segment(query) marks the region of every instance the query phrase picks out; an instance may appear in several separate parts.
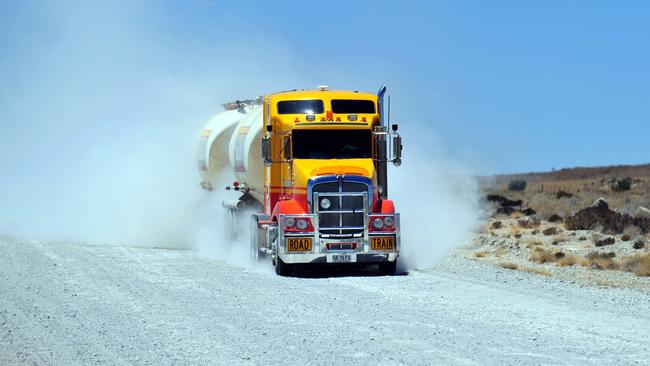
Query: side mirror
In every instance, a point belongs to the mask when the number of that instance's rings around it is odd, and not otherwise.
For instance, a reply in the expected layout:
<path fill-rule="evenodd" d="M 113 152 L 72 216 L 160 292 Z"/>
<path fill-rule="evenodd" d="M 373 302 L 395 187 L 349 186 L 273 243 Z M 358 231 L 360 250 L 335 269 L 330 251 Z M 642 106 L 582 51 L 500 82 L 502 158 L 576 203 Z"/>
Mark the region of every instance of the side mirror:
<path fill-rule="evenodd" d="M 272 163 L 271 148 L 271 142 L 270 138 L 266 137 L 265 137 L 263 138 L 262 139 L 262 152 L 264 163 L 267 167 L 268 166 Z"/>
<path fill-rule="evenodd" d="M 285 161 L 290 161 L 291 159 L 291 135 L 287 135 L 283 137 L 283 156 Z"/>
<path fill-rule="evenodd" d="M 402 149 L 402 143 L 401 136 L 395 132 L 392 135 L 392 159 L 393 165 L 397 167 L 401 165 Z"/>

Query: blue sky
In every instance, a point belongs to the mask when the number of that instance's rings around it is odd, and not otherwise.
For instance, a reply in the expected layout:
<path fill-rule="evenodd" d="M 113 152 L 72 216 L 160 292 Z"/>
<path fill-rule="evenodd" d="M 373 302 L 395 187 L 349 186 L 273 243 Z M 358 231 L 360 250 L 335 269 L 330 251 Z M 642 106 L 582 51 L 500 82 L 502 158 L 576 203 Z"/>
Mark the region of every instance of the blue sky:
<path fill-rule="evenodd" d="M 451 157 L 468 163 L 478 174 L 535 171 L 574 166 L 645 163 L 649 161 L 650 105 L 650 4 L 642 1 L 421 1 L 233 2 L 198 1 L 73 2 L 1 2 L 0 7 L 0 82 L 0 106 L 14 108 L 34 94 L 26 91 L 36 82 L 52 96 L 62 84 L 73 88 L 62 93 L 89 106 L 106 95 L 122 94 L 124 105 L 135 114 L 149 119 L 146 109 L 163 104 L 169 114 L 201 111 L 191 118 L 201 119 L 218 110 L 218 102 L 292 88 L 308 88 L 325 83 L 334 87 L 374 91 L 385 81 L 389 86 L 393 102 L 393 119 L 401 123 L 407 147 L 435 145 Z M 132 105 L 128 101 L 148 99 L 141 84 L 173 85 L 162 98 Z M 0 120 L 7 130 L 16 129 L 16 118 Z M 23 99 L 17 100 L 11 88 L 23 90 Z M 149 78 L 131 77 L 144 69 Z M 128 128 L 115 133 L 129 135 Z M 75 111 L 60 111 L 64 117 Z"/>

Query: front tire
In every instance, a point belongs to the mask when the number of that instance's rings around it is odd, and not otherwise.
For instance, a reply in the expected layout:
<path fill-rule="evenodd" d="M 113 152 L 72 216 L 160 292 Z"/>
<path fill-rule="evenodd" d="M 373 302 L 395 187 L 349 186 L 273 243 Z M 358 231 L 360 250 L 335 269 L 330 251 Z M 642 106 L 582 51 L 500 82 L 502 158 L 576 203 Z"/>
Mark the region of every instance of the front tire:
<path fill-rule="evenodd" d="M 293 266 L 292 264 L 288 264 L 282 261 L 278 255 L 275 260 L 275 270 L 277 275 L 282 276 L 288 276 L 292 274 L 293 272 Z"/>
<path fill-rule="evenodd" d="M 396 261 L 379 263 L 378 268 L 380 274 L 383 275 L 388 276 L 392 276 L 396 274 L 397 266 L 397 260 L 394 260 Z"/>

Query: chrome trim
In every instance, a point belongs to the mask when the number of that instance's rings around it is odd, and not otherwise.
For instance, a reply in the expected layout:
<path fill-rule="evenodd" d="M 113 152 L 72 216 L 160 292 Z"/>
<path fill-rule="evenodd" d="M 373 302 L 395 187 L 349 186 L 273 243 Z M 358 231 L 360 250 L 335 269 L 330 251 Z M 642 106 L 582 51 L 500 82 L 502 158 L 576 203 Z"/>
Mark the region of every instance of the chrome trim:
<path fill-rule="evenodd" d="M 364 252 L 369 252 L 370 248 L 369 243 L 370 242 L 369 237 L 369 215 L 370 207 L 368 203 L 369 202 L 368 197 L 368 195 L 364 195 L 363 201 L 365 214 L 364 212 L 364 227 L 363 231 L 364 243 Z"/>
<path fill-rule="evenodd" d="M 329 227 L 323 228 L 326 230 L 362 230 L 366 227 L 362 226 L 341 226 L 339 227 Z"/>
<path fill-rule="evenodd" d="M 313 205 L 312 198 L 313 200 L 313 186 L 317 184 L 325 183 L 338 182 L 339 179 L 337 175 L 325 175 L 327 176 L 322 176 L 310 178 L 307 185 L 307 198 L 309 205 Z M 372 180 L 367 177 L 352 175 L 342 175 L 341 178 L 345 181 L 364 184 L 368 187 L 369 203 L 369 207 L 372 207 L 373 203 L 373 195 L 374 193 L 372 185 Z M 350 192 L 350 194 L 355 194 L 354 192 Z M 335 193 L 326 193 L 329 194 L 337 194 Z"/>
<path fill-rule="evenodd" d="M 287 252 L 285 237 L 312 237 L 315 243 L 317 243 L 317 232 L 316 230 L 317 224 L 313 224 L 318 220 L 315 220 L 314 215 L 310 214 L 280 214 L 278 217 L 278 231 L 277 254 L 284 262 L 285 258 L 284 255 L 289 255 Z M 285 228 L 284 223 L 286 217 L 303 217 L 310 218 L 314 227 L 314 232 L 301 232 L 285 233 Z M 316 244 L 312 248 L 312 252 L 316 249 Z"/>
<path fill-rule="evenodd" d="M 383 261 L 395 261 L 399 256 L 401 249 L 401 234 L 400 213 L 393 214 L 372 214 L 372 216 L 394 216 L 395 222 L 395 231 L 389 232 L 369 232 L 368 225 L 369 215 L 363 215 L 366 222 L 363 233 L 363 238 L 320 238 L 318 234 L 318 220 L 313 217 L 317 214 L 287 215 L 279 215 L 277 254 L 285 263 L 295 264 L 300 263 L 310 263 L 315 261 L 319 261 L 323 263 L 330 263 L 328 257 L 334 254 L 343 253 L 351 253 L 357 255 L 375 255 Z M 312 221 L 314 228 L 314 233 L 284 233 L 284 218 L 288 216 L 297 217 L 312 217 Z M 290 253 L 286 252 L 286 237 L 312 237 L 314 244 L 311 252 Z M 370 250 L 370 237 L 377 236 L 389 236 L 395 236 L 395 250 L 391 251 L 374 251 Z M 356 250 L 334 250 L 328 251 L 325 246 L 328 243 L 338 243 L 341 242 L 355 242 L 359 243 Z M 356 256 L 354 261 L 358 261 Z"/>
<path fill-rule="evenodd" d="M 339 193 L 333 192 L 315 192 L 320 195 L 318 197 L 322 196 L 331 197 L 329 196 L 338 197 L 358 197 L 367 195 L 366 193 L 360 192 L 337 192 Z"/>
<path fill-rule="evenodd" d="M 319 211 L 320 207 L 319 200 L 319 192 L 315 192 L 317 193 L 314 193 L 315 197 L 316 205 L 311 205 L 313 208 L 315 219 L 317 223 L 314 228 L 315 229 L 315 233 L 317 244 L 318 242 L 319 251 L 321 250 L 320 233 L 320 228 Z M 311 197 L 311 191 L 308 196 Z M 318 229 L 315 228 L 318 227 Z"/>
<path fill-rule="evenodd" d="M 343 192 L 343 183 L 348 182 L 359 183 L 363 183 L 352 179 L 344 180 L 337 179 L 317 183 L 319 184 L 336 182 L 340 184 L 338 186 L 339 192 L 313 192 L 313 186 L 316 184 L 310 184 L 310 190 L 309 197 L 313 196 L 314 204 L 309 203 L 313 209 L 316 220 L 319 221 L 319 214 L 339 214 L 339 226 L 335 227 L 324 227 L 323 230 L 339 230 L 339 235 L 343 235 L 342 230 L 366 230 L 367 224 L 367 218 L 370 207 L 368 203 L 369 197 L 372 193 L 372 187 L 366 183 L 364 183 L 370 189 L 366 192 Z M 338 208 L 343 207 L 343 198 L 350 197 L 363 197 L 363 210 L 325 210 L 321 211 L 319 203 L 320 201 L 320 197 L 339 197 Z M 343 215 L 341 215 L 346 213 L 355 214 L 363 214 L 364 226 L 362 227 L 347 227 L 343 226 Z M 320 223 L 319 225 L 318 235 L 320 236 Z M 366 236 L 364 232 L 364 237 Z"/>
<path fill-rule="evenodd" d="M 354 214 L 358 213 L 362 213 L 362 211 L 360 210 L 331 210 L 327 211 L 320 211 L 319 214 L 337 214 L 350 213 Z"/>
<path fill-rule="evenodd" d="M 392 214 L 370 213 L 372 205 L 373 193 L 371 182 L 369 178 L 356 176 L 339 176 L 332 175 L 313 178 L 309 180 L 308 189 L 308 200 L 311 214 L 279 214 L 277 251 L 276 255 L 286 263 L 294 264 L 299 263 L 309 263 L 313 262 L 330 263 L 332 255 L 349 253 L 353 255 L 353 262 L 359 261 L 357 256 L 369 256 L 380 261 L 394 261 L 398 258 L 401 247 L 401 230 L 399 213 Z M 358 236 L 341 238 L 320 236 L 320 229 L 319 214 L 325 212 L 342 214 L 347 213 L 361 214 L 361 210 L 337 210 L 333 211 L 321 210 L 319 204 L 313 204 L 319 202 L 319 197 L 359 197 L 363 197 L 363 227 L 344 227 L 322 228 L 332 230 L 359 230 Z M 339 184 L 339 192 L 314 192 L 312 188 L 315 184 L 337 182 L 342 178 L 345 182 L 361 183 L 368 186 L 367 192 L 341 192 L 343 186 Z M 314 233 L 284 233 L 284 219 L 288 217 L 310 217 L 314 228 Z M 311 252 L 287 253 L 286 242 L 287 237 L 312 237 L 314 244 Z M 383 217 L 394 216 L 394 231 L 374 232 L 369 232 L 370 216 L 376 216 Z M 395 236 L 395 251 L 371 251 L 370 246 L 370 236 Z M 358 242 L 356 250 L 346 249 L 336 249 L 329 251 L 325 248 L 327 243 L 346 243 L 349 242 Z M 323 235 L 338 235 L 338 234 L 325 234 Z M 343 206 L 340 202 L 339 208 Z"/>
<path fill-rule="evenodd" d="M 334 252 L 320 253 L 310 253 L 288 254 L 281 254 L 280 257 L 285 263 L 292 264 L 307 264 L 313 262 L 319 261 L 324 264 L 331 265 L 329 264 L 337 264 L 327 260 L 327 258 L 333 255 L 346 254 L 354 254 L 354 261 L 350 263 L 359 263 L 358 256 L 362 255 L 373 254 L 378 258 L 382 258 L 376 262 L 390 262 L 395 261 L 400 254 L 396 252 L 377 252 L 367 253 L 357 252 L 333 251 Z"/>

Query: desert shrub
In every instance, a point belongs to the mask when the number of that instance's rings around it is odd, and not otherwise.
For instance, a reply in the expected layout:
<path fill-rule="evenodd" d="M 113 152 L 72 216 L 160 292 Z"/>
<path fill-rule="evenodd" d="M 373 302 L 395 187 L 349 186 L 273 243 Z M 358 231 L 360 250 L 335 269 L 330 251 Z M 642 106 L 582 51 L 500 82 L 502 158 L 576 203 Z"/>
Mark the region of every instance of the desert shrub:
<path fill-rule="evenodd" d="M 568 198 L 572 198 L 573 196 L 573 194 L 562 190 L 560 190 L 556 193 L 555 198 L 557 199 Z"/>
<path fill-rule="evenodd" d="M 558 235 L 553 238 L 552 245 L 559 245 L 559 244 L 567 241 L 567 239 L 565 236 L 561 235 Z"/>
<path fill-rule="evenodd" d="M 525 228 L 530 228 L 539 226 L 541 222 L 539 218 L 535 216 L 528 216 L 528 217 L 520 219 L 517 222 L 520 227 Z"/>
<path fill-rule="evenodd" d="M 519 270 L 529 273 L 546 276 L 549 277 L 551 276 L 551 273 L 544 269 L 540 269 L 529 267 L 524 267 Z"/>
<path fill-rule="evenodd" d="M 549 218 L 553 215 L 556 214 L 560 216 L 564 216 L 569 215 L 582 208 L 582 206 L 577 205 L 578 197 L 573 197 L 569 199 L 556 200 L 554 194 L 544 193 L 530 193 L 527 198 L 526 201 L 529 206 L 535 209 L 540 217 Z"/>
<path fill-rule="evenodd" d="M 614 270 L 620 268 L 620 263 L 615 259 L 616 255 L 614 252 L 594 252 L 596 251 L 588 253 L 586 257 L 590 262 L 591 268 L 601 269 L 605 269 Z"/>
<path fill-rule="evenodd" d="M 571 255 L 568 255 L 558 260 L 556 263 L 557 266 L 573 266 L 575 263 L 576 265 L 576 260 L 575 256 Z"/>
<path fill-rule="evenodd" d="M 491 225 L 492 228 L 494 229 L 498 229 L 502 227 L 502 222 L 500 221 L 494 221 Z"/>
<path fill-rule="evenodd" d="M 489 253 L 487 251 L 483 250 L 484 251 L 479 251 L 474 253 L 474 257 L 478 258 L 482 258 L 487 256 Z"/>
<path fill-rule="evenodd" d="M 635 225 L 631 225 L 624 228 L 623 232 L 626 236 L 627 235 L 632 238 L 635 238 L 641 235 L 642 233 L 639 227 Z"/>
<path fill-rule="evenodd" d="M 623 179 L 616 179 L 612 181 L 610 185 L 611 189 L 615 192 L 619 192 L 626 191 L 630 190 L 632 185 L 633 181 L 631 177 L 627 177 Z"/>
<path fill-rule="evenodd" d="M 646 277 L 650 276 L 650 253 L 640 255 L 636 255 L 632 257 L 625 258 L 621 264 L 621 269 L 625 271 L 632 272 L 636 275 L 642 277 Z"/>
<path fill-rule="evenodd" d="M 548 250 L 541 247 L 536 247 L 531 254 L 529 258 L 529 261 L 542 264 L 551 262 L 555 262 L 558 258 L 557 257 L 557 253 L 561 253 L 560 252 Z"/>
<path fill-rule="evenodd" d="M 633 248 L 636 249 L 643 249 L 645 246 L 645 242 L 643 238 L 638 238 L 633 244 Z"/>
<path fill-rule="evenodd" d="M 505 262 L 500 264 L 502 268 L 513 270 L 515 270 L 519 267 L 517 265 L 511 262 Z"/>
<path fill-rule="evenodd" d="M 606 237 L 608 238 L 600 239 L 595 241 L 595 245 L 596 247 L 600 247 L 614 244 L 615 243 L 615 239 L 612 237 Z"/>
<path fill-rule="evenodd" d="M 508 190 L 511 191 L 523 191 L 525 190 L 527 185 L 527 181 L 522 179 L 518 179 L 514 180 L 511 180 L 508 184 Z"/>
<path fill-rule="evenodd" d="M 555 227 L 549 227 L 545 229 L 541 232 L 545 235 L 548 236 L 552 235 L 556 235 L 558 233 L 558 229 Z"/>
<path fill-rule="evenodd" d="M 631 240 L 631 236 L 628 234 L 622 234 L 624 235 L 620 235 L 622 236 L 620 237 L 622 241 L 629 241 Z"/>
<path fill-rule="evenodd" d="M 549 222 L 559 222 L 563 221 L 563 219 L 560 215 L 553 213 L 548 219 Z"/>

